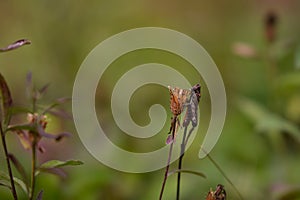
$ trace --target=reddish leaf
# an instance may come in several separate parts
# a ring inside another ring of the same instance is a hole
[[[5,121],[7,122],[9,117],[9,110],[12,105],[12,99],[10,91],[6,81],[5,81],[4,77],[3,77],[0,72],[0,121],[1,123]]]
[[[50,105],[46,108],[45,109],[43,112],[43,114],[45,114],[49,112],[56,107],[67,102],[71,100],[71,98],[67,97],[61,97],[63,98],[56,99],[54,103]]]
[[[21,39],[11,44],[6,47],[2,48],[0,48],[0,52],[4,52],[16,49],[22,46],[29,44],[31,44],[31,41],[30,41],[26,39]]]
[[[67,137],[71,136],[71,134],[67,132],[64,132],[57,134],[56,135],[45,132],[45,131],[42,126],[38,125],[37,129],[40,136],[51,139],[55,139],[56,141],[60,141],[63,137]]]
[[[20,174],[25,182],[27,182],[28,179],[27,178],[26,172],[23,166],[22,165],[14,155],[10,153],[8,156],[9,156],[9,158],[16,168],[17,170]]]
[[[49,110],[48,113],[55,116],[65,119],[73,120],[71,119],[73,119],[72,115],[62,109],[57,109],[53,110]]]
[[[38,194],[36,200],[42,200],[43,192],[43,190],[41,190]]]
[[[50,85],[50,83],[45,84],[42,88],[41,88],[37,91],[40,93],[40,95],[44,95],[47,91]]]

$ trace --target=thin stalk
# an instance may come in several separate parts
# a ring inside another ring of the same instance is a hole
[[[185,145],[187,145],[187,143],[191,135],[194,130],[194,127],[192,127],[189,131],[188,136],[187,136],[185,141]]]
[[[31,172],[31,184],[30,189],[31,187],[29,198],[29,200],[32,200],[34,195],[35,183],[35,179],[36,163],[36,142],[34,138],[34,141],[32,145],[32,156],[31,169],[32,167]]]
[[[17,194],[15,187],[12,171],[12,169],[10,163],[9,156],[6,143],[5,134],[2,128],[2,124],[0,121],[0,127],[2,142],[5,155],[6,159],[7,166],[10,179],[11,187],[12,194],[14,198],[14,200],[17,200],[18,199]]]
[[[219,171],[222,175],[229,183],[234,189],[238,195],[241,200],[243,200],[243,198],[240,192],[239,191],[232,182],[221,168],[217,162],[216,164],[216,162],[209,154],[205,152],[207,156],[209,159]]]
[[[275,83],[276,79],[278,76],[278,65],[276,59],[272,56],[273,46],[270,42],[267,46],[267,50],[265,54],[265,62],[267,75],[266,77],[268,84],[267,86],[270,92],[269,92],[267,97],[268,103],[268,104],[272,110],[277,111],[279,112],[278,108],[278,96],[275,91]]]
[[[162,199],[163,194],[166,183],[168,176],[169,170],[171,159],[173,147],[175,133],[177,117],[175,116],[172,122],[171,127],[173,127],[172,130],[172,137],[173,141],[171,142],[168,156],[166,169],[165,172],[164,178],[160,194],[159,199],[160,200]]]
[[[33,101],[32,104],[32,109],[33,113],[36,112],[36,102],[37,100],[34,96],[32,100]]]
[[[180,188],[181,174],[180,170],[182,169],[182,163],[184,155],[186,142],[185,141],[187,130],[187,125],[184,130],[183,139],[182,138],[181,148],[179,161],[178,165],[178,169],[179,171],[177,175],[177,185],[176,200],[179,200],[180,194]]]

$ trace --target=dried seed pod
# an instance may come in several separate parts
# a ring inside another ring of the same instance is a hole
[[[176,87],[174,88],[170,88],[172,87],[168,86],[170,94],[170,108],[174,116],[177,116],[181,114],[183,110],[184,106],[185,103],[187,99],[190,94],[191,91],[189,90],[184,89],[180,89]]]
[[[275,41],[276,39],[276,30],[278,22],[278,15],[274,12],[268,12],[265,18],[265,36],[268,42],[271,43]]]
[[[206,197],[206,200],[216,200],[214,193],[212,190],[211,188]]]
[[[219,184],[218,184],[214,193],[216,197],[216,200],[226,200],[226,192],[223,185]]]
[[[180,125],[178,118],[178,114],[179,116],[182,112],[186,104],[188,98],[191,92],[190,90],[182,89],[176,87],[174,88],[170,88],[172,87],[168,86],[170,94],[170,107],[171,111],[173,114],[170,130],[170,133],[172,133],[172,135],[169,135],[166,141],[167,144],[174,142],[176,135],[177,130]]]
[[[226,200],[226,192],[223,185],[219,184],[218,184],[215,191],[211,191],[213,190],[211,188],[207,195],[206,200]]]

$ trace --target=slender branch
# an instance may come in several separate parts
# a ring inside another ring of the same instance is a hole
[[[190,129],[185,141],[185,145],[187,145],[187,143],[191,135],[195,128],[196,127],[193,127]]]
[[[180,173],[186,173],[195,175],[199,176],[203,178],[206,178],[205,174],[204,174],[201,172],[190,170],[180,169],[182,170],[175,169],[177,170],[174,170],[170,172],[169,172],[168,176],[170,176],[176,173],[182,172]]]
[[[32,156],[31,169],[32,167],[31,172],[31,184],[30,189],[31,187],[29,198],[29,200],[32,200],[34,195],[35,183],[35,179],[36,163],[36,139],[34,139],[32,146]]]
[[[33,101],[32,104],[32,110],[34,114],[36,111],[36,101],[37,101],[36,97],[33,97],[32,100]]]
[[[15,187],[12,171],[11,164],[10,166],[9,154],[7,148],[5,136],[5,134],[2,128],[2,124],[0,121],[0,127],[2,142],[5,155],[6,159],[7,166],[10,179],[11,187],[12,194],[14,198],[14,200],[17,200],[18,199],[17,194]]]
[[[221,168],[217,162],[202,148],[202,152],[203,150],[209,159],[219,171],[222,175],[229,183],[234,189],[238,195],[241,200],[243,200],[243,198],[241,194],[238,189],[237,189],[233,183]]]
[[[159,198],[159,200],[161,200],[163,195],[164,190],[168,176],[169,170],[171,159],[173,147],[175,133],[176,127],[177,116],[173,116],[175,117],[173,118],[171,126],[172,130],[172,143],[171,141],[168,157],[167,164],[166,168],[163,182]]]
[[[176,200],[179,200],[180,194],[180,188],[181,174],[180,170],[182,169],[182,163],[184,155],[186,143],[185,140],[186,140],[187,126],[185,126],[184,132],[182,140],[181,147],[180,156],[178,166],[178,171],[179,171],[177,175],[177,185]]]

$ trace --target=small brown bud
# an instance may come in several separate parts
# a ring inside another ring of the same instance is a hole
[[[265,35],[266,39],[269,43],[273,43],[276,39],[276,30],[278,22],[278,17],[276,13],[274,12],[268,12],[265,18]]]

